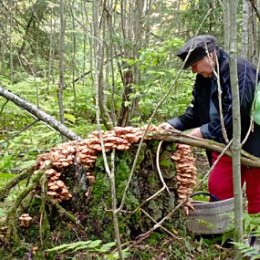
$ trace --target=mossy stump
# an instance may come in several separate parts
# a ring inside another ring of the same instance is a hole
[[[86,181],[86,169],[79,165],[71,165],[62,169],[61,177],[72,195],[71,199],[59,202],[55,201],[46,194],[46,185],[47,179],[44,174],[36,181],[32,182],[33,175],[27,179],[24,189],[31,185],[27,193],[21,191],[11,198],[7,197],[8,203],[10,208],[7,219],[3,218],[1,222],[1,241],[2,247],[0,255],[3,259],[7,251],[11,249],[14,255],[23,256],[35,247],[43,250],[60,244],[84,240],[93,240],[100,239],[105,242],[115,241],[112,217],[110,181],[105,171],[103,158],[100,152],[92,170],[95,181]],[[163,143],[160,153],[160,171],[168,188],[159,193],[157,192],[163,187],[156,162],[157,152],[159,141],[149,140],[142,143],[141,150],[133,176],[126,194],[126,199],[122,211],[118,214],[121,239],[125,242],[136,239],[140,234],[144,233],[156,224],[154,223],[160,220],[168,214],[177,204],[177,189],[175,169],[175,164],[170,158],[175,149],[175,144],[169,143]],[[115,160],[115,180],[118,206],[120,205],[137,150],[139,144],[134,144],[126,151],[116,151]],[[32,218],[28,227],[20,226],[19,216],[24,213],[28,213]],[[163,226],[176,228],[178,216],[178,212]],[[107,152],[107,156],[109,164],[111,159],[111,152]],[[158,193],[154,198],[147,200],[156,193]],[[8,205],[5,201],[3,205]]]

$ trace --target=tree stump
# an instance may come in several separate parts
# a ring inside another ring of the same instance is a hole
[[[53,149],[48,153],[39,156],[30,176],[24,175],[28,179],[25,187],[11,201],[8,212],[7,217],[2,219],[1,224],[0,236],[1,244],[5,246],[22,246],[25,253],[29,247],[35,247],[48,248],[54,245],[82,240],[91,240],[100,239],[105,242],[114,241],[114,232],[111,207],[112,203],[111,196],[110,180],[104,166],[104,159],[100,150],[102,142],[98,143],[99,132],[89,136],[88,140],[69,142]],[[176,178],[176,171],[175,162],[170,158],[176,149],[176,144],[164,142],[159,152],[158,150],[159,140],[153,140],[149,137],[142,143],[134,173],[129,188],[126,192],[126,198],[124,206],[118,215],[121,238],[123,242],[136,239],[139,235],[147,231],[170,212],[178,204],[178,182]],[[111,155],[112,149],[117,149],[115,155],[115,177],[117,201],[118,206],[120,205],[143,132],[132,128],[126,133],[120,134],[120,138],[112,145],[106,145],[115,140],[110,132],[103,133],[103,138],[108,164],[111,165]],[[171,217],[164,225],[176,228],[179,212]],[[129,143],[124,143],[124,150],[121,145],[121,139],[127,139]],[[89,150],[96,145],[95,153]],[[164,182],[168,188],[161,190]],[[159,166],[155,161],[159,155]],[[17,185],[21,181],[18,177]]]

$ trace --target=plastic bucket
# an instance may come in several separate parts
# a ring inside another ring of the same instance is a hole
[[[232,229],[232,222],[234,214],[234,198],[230,198],[230,199],[212,202],[198,201],[193,201],[192,203],[195,209],[196,210],[191,210],[186,220],[186,228],[194,234],[222,234]]]

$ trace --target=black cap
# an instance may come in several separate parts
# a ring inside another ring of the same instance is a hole
[[[193,64],[207,55],[207,52],[211,52],[215,50],[216,46],[217,46],[215,37],[214,37],[210,35],[200,35],[192,38],[177,52],[177,56],[181,58],[184,62],[185,60],[187,55],[189,54],[189,56],[185,64],[184,65],[184,69],[185,69],[193,65]]]

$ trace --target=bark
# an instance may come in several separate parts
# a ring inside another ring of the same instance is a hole
[[[224,29],[224,48],[227,50],[229,50],[230,32],[230,10],[229,1],[223,1],[223,13]]]
[[[232,101],[233,133],[233,140],[231,148],[232,152],[232,158],[233,180],[234,195],[235,215],[235,229],[234,233],[235,237],[235,241],[242,242],[243,234],[243,203],[242,199],[241,176],[241,165],[240,161],[241,143],[240,144],[241,136],[241,127],[240,110],[239,95],[237,73],[237,63],[236,59],[237,55],[237,10],[238,0],[229,0],[230,8],[230,69],[230,73],[232,96]],[[237,249],[235,260],[236,259],[241,259],[241,255]]]
[[[75,76],[76,64],[76,35],[75,18],[74,13],[75,5],[75,1],[71,1],[70,5],[70,9],[72,22],[72,28],[71,28],[73,32],[72,35],[73,46],[72,63],[72,86],[74,98],[73,105],[74,103],[74,112],[76,113],[77,96],[76,89],[76,80]]]
[[[64,124],[65,120],[64,116],[63,97],[63,92],[65,84],[64,79],[65,74],[64,59],[64,51],[65,51],[64,47],[65,41],[64,43],[65,31],[65,19],[64,14],[65,8],[65,4],[64,0],[60,0],[60,48],[59,67],[59,71],[60,77],[58,91],[58,96],[59,114],[61,123]]]
[[[12,85],[13,79],[14,66],[13,53],[13,41],[12,37],[13,25],[13,2],[14,1],[10,0],[8,2],[8,7],[10,11],[9,12],[10,17],[9,18],[10,21],[9,26],[9,38],[10,54],[10,81]]]
[[[192,146],[201,148],[220,153],[225,149],[225,145],[223,144],[218,143],[211,140],[200,139],[194,138],[190,136],[183,133],[169,132],[169,133],[158,135],[157,137],[153,136],[153,139],[157,139],[164,140],[170,142],[174,142],[187,144]],[[254,167],[260,167],[260,159],[251,155],[244,151],[242,151],[241,162],[244,165]],[[228,149],[224,154],[230,157],[232,157],[232,152]]]
[[[50,26],[49,24],[50,30],[49,40],[50,42],[49,46],[48,63],[48,89],[50,86],[52,82],[53,85],[54,81],[53,73],[54,69],[54,44],[53,42],[54,38],[53,34],[54,24],[54,19],[53,8],[51,9],[50,20]]]
[[[249,0],[249,2],[250,2],[255,13],[259,21],[260,21],[260,12],[257,6],[257,0]]]
[[[94,90],[98,91],[96,97],[96,103],[98,103],[98,107],[100,114],[100,119],[102,120],[102,124],[107,128],[105,129],[111,129],[110,123],[110,119],[107,112],[105,97],[104,71],[104,58],[106,45],[105,42],[106,27],[104,19],[104,13],[106,1],[102,4],[98,2],[93,3],[92,24],[93,22],[92,31],[92,41],[93,57],[92,61],[94,72],[94,83],[98,88]]]
[[[257,34],[257,27],[256,14],[254,10],[252,5],[249,5],[249,18],[248,22],[249,26],[249,51],[248,56],[249,60],[255,64],[257,64],[258,60],[258,56],[257,51],[258,47]]]
[[[80,140],[81,138],[73,132],[66,127],[66,126],[62,124],[54,118],[38,108],[34,105],[16,95],[0,86],[0,95],[8,100],[12,101],[14,103],[18,106],[24,109],[37,118],[42,121],[49,125],[64,136],[71,140]]]
[[[242,26],[242,43],[241,56],[247,58],[248,54],[248,21],[249,15],[248,2],[247,0],[243,0],[243,9]]]

